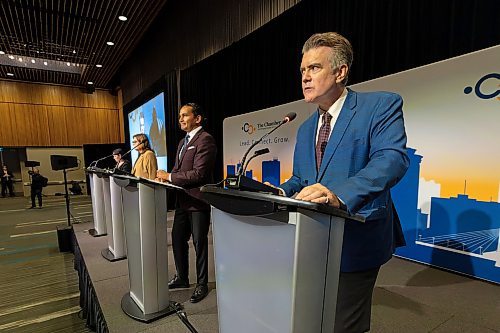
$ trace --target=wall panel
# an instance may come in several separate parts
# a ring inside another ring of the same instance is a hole
[[[0,80],[0,146],[14,147],[37,146],[79,146],[90,143],[98,144],[124,142],[123,127],[121,123],[117,97],[104,90],[98,90],[91,94],[84,93],[78,88],[50,85],[13,82]]]

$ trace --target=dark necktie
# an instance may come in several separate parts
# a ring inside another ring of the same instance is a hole
[[[330,124],[332,117],[328,112],[324,112],[321,126],[319,131],[318,138],[316,145],[316,156],[317,170],[319,171],[323,157],[328,141],[330,133]]]
[[[189,135],[186,135],[184,141],[184,142],[179,154],[179,159],[180,159],[183,153],[187,148],[187,146],[189,142]]]

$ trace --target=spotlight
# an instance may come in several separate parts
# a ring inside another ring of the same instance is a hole
[[[92,85],[93,85],[93,82],[92,81],[88,81],[87,84]]]
[[[11,77],[15,75],[12,73],[7,73],[7,76],[11,76]]]
[[[117,18],[121,21],[127,21],[127,17],[126,17],[122,15]]]
[[[96,64],[96,67],[101,68],[103,67],[102,64]]]
[[[2,55],[6,53],[4,51],[0,51],[1,56]]]
[[[9,55],[8,57],[13,60],[15,57],[13,55]]]
[[[44,61],[43,63],[46,67],[48,65],[47,61]]]
[[[19,57],[18,59],[21,63],[23,61],[22,57]]]
[[[66,64],[67,66],[71,66],[70,62],[67,62]]]
[[[114,44],[114,42],[108,41],[106,44],[110,46],[113,46]]]
[[[36,62],[35,59],[32,59],[31,62],[32,63],[34,64]]]

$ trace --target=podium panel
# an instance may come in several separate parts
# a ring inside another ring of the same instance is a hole
[[[104,202],[103,183],[103,178],[98,176],[96,173],[89,173],[91,192],[92,206],[94,225],[94,229],[89,230],[89,234],[95,237],[102,236],[106,235],[106,222]]]
[[[345,219],[364,223],[363,217],[351,216],[345,211],[325,205],[307,202],[265,193],[229,190],[212,186],[205,186],[201,188],[202,195],[212,206],[212,214],[219,323],[219,332],[266,333],[276,332],[291,333],[313,332],[334,333],[336,306]]]
[[[325,279],[336,286],[338,282],[340,256],[335,257],[329,250],[331,245],[335,249],[342,246],[343,221],[334,221],[327,215],[308,211],[275,213],[265,217],[233,215],[212,207],[214,245],[216,270],[219,325],[221,333],[238,331],[243,333],[260,332],[333,332],[333,326],[322,328],[323,316],[335,318],[336,290],[331,290],[325,295]],[[330,233],[333,228],[337,237],[331,240]],[[329,306],[324,308],[324,300],[328,300]],[[329,253],[332,261],[328,264]]]
[[[105,220],[109,223],[107,224],[108,238],[108,248],[103,250],[101,253],[108,261],[115,261],[127,258],[126,257],[126,248],[123,215],[123,204],[122,187],[119,186],[115,180],[114,176],[110,176],[109,179],[109,194],[110,192],[109,209],[111,216]],[[108,207],[105,202],[106,212],[108,211]]]
[[[167,216],[166,204],[167,200],[167,191],[165,187],[131,177],[117,176],[117,184],[122,187],[123,209],[123,218],[125,230],[129,273],[130,291],[124,295],[121,302],[123,311],[132,318],[146,323],[175,312],[175,310],[169,297],[168,282]]]

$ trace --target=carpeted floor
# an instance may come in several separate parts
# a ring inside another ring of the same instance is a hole
[[[26,198],[12,198],[0,199],[0,332],[89,332],[79,318],[77,274],[73,269],[73,255],[59,252],[57,245],[56,226],[66,224],[66,213],[63,197],[45,198],[43,209],[25,209],[30,206]],[[374,294],[371,332],[472,332],[500,332],[500,286],[462,276],[398,258],[394,258],[381,269]],[[113,263],[106,262],[100,255],[100,249],[106,247],[106,238],[102,237],[92,253],[87,253],[86,260],[93,261],[97,268],[92,278],[111,332],[189,332],[175,315],[147,324],[133,321],[124,314],[119,306],[122,295],[128,291],[128,281],[126,260]],[[199,332],[218,332],[215,283],[211,283],[210,295],[197,305],[188,302],[193,288],[171,292],[172,299],[184,304],[190,321]],[[83,197],[72,197],[71,211],[76,221],[87,222],[92,221],[90,198]],[[77,224],[74,229],[84,234],[89,227],[84,224]],[[211,255],[210,264],[210,281],[214,281],[213,260]],[[170,255],[169,272],[173,272],[173,262]],[[169,228],[172,221],[169,213]]]

